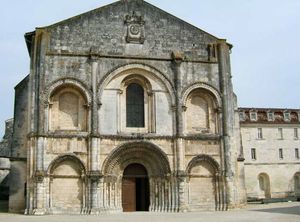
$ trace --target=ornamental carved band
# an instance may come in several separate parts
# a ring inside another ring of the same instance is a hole
[[[127,15],[126,14],[124,23],[127,25],[127,32],[126,39],[127,43],[130,43],[143,44],[145,39],[144,32],[144,26],[145,22],[143,16],[138,16],[134,10],[131,15]]]

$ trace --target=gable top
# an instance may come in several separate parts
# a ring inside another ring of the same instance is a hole
[[[110,4],[91,10],[86,12],[66,19],[50,25],[42,27],[38,27],[35,29],[45,29],[54,28],[57,26],[67,24],[73,22],[77,19],[79,19],[94,13],[100,13],[122,4],[123,4],[126,9],[128,5],[128,4],[133,3],[139,4],[139,5],[143,4],[143,7],[148,7],[154,9],[158,11],[167,17],[170,17],[176,21],[185,25],[191,28],[192,29],[196,30],[217,40],[221,40],[221,39],[197,27],[173,15],[149,3],[143,0],[120,0]],[[36,35],[35,34],[35,30],[31,32],[25,33],[25,39],[29,53],[30,55],[30,50],[32,42],[32,36]],[[230,48],[232,48],[232,44],[226,43],[228,44]],[[128,13],[130,13],[129,10]]]

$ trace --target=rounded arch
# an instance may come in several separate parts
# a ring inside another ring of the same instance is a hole
[[[143,76],[138,74],[134,74],[127,76],[122,80],[121,85],[121,90],[124,91],[125,104],[126,116],[126,127],[137,127],[142,128],[149,125],[148,121],[150,116],[154,113],[153,110],[153,100],[148,96],[152,93],[152,88],[151,84],[149,80]],[[148,126],[148,130],[150,130],[149,128]]]
[[[152,87],[150,81],[148,79],[141,75],[137,74],[132,74],[130,75],[125,77],[122,81],[121,88],[125,88],[129,85],[133,83],[136,83],[144,87],[145,89],[148,93],[152,91]]]
[[[62,78],[55,81],[46,87],[45,93],[45,99],[48,103],[49,102],[52,95],[59,90],[66,87],[70,87],[75,89],[79,91],[84,97],[87,103],[87,105],[91,104],[92,98],[92,94],[91,92],[86,85],[79,80],[78,80],[74,78]]]
[[[219,169],[219,165],[215,159],[207,155],[203,154],[195,157],[190,161],[186,169],[187,179],[187,185],[188,193],[187,197],[190,209],[200,209],[204,207],[208,209],[217,209],[219,204],[220,190],[217,188],[220,187],[219,178],[220,180]]]
[[[213,87],[207,84],[202,82],[197,82],[199,83],[195,83],[189,86],[184,90],[183,91],[182,98],[183,106],[186,106],[187,99],[188,97],[192,92],[193,91],[197,89],[203,89],[210,93],[212,95],[213,95],[216,107],[220,108],[222,103],[221,101],[221,97],[218,91]]]
[[[83,173],[85,174],[86,172],[86,168],[84,164],[78,157],[73,154],[65,154],[57,157],[53,160],[52,160],[47,169],[47,174],[50,175],[51,175],[56,168],[62,163],[65,161],[71,161],[77,164],[77,165],[82,172]]]
[[[48,200],[49,208],[55,212],[60,213],[64,213],[72,211],[75,212],[80,210],[85,207],[84,197],[85,187],[84,176],[86,172],[85,166],[79,158],[72,154],[67,154],[65,155],[59,156],[52,161],[48,166],[47,173],[49,177],[49,185],[48,189],[49,193]]]
[[[186,170],[186,174],[190,174],[193,167],[202,162],[205,162],[209,164],[214,170],[215,174],[219,173],[220,172],[220,168],[219,164],[215,159],[208,155],[202,154],[195,157],[189,162],[187,167]]]
[[[97,90],[99,97],[100,101],[101,100],[104,88],[113,79],[118,75],[119,75],[126,72],[133,72],[130,74],[136,74],[137,71],[145,72],[155,76],[156,78],[160,79],[162,84],[164,85],[168,92],[170,96],[171,103],[172,107],[175,103],[175,93],[174,88],[170,80],[161,72],[152,66],[140,63],[130,63],[118,67],[108,72],[100,82],[98,85]]]
[[[264,172],[263,172],[259,174],[257,178],[258,180],[259,189],[264,193],[264,197],[262,198],[271,198],[271,191],[270,182],[270,178],[268,174]]]
[[[296,196],[300,196],[300,172],[296,172],[293,177],[294,185],[294,191]]]
[[[257,177],[258,180],[260,177],[263,177],[269,180],[270,179],[268,174],[264,172],[263,172],[259,173],[259,175]]]
[[[125,168],[130,164],[135,163],[143,165],[147,170],[150,176],[160,176],[162,177],[170,174],[171,171],[167,155],[156,145],[152,143],[148,142],[140,141],[133,142],[129,142],[121,145],[115,148],[109,155],[105,160],[102,167],[102,174],[107,175],[121,176]]]
[[[78,80],[71,78],[63,78],[58,80],[57,80],[47,87],[46,86],[45,97],[45,130],[48,131],[74,130],[79,131],[88,131],[90,127],[90,119],[91,113],[90,106],[92,98],[91,97],[91,93],[88,89],[83,83]]]

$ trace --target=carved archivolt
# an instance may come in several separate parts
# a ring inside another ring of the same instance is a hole
[[[208,163],[214,170],[216,174],[220,172],[220,167],[218,162],[213,158],[208,155],[202,154],[193,158],[189,163],[186,169],[186,173],[189,174],[190,174],[193,167],[201,163],[202,162]]]
[[[117,67],[119,68],[114,69],[105,75],[103,79],[100,82],[98,86],[98,91],[99,99],[103,98],[102,97],[103,92],[104,88],[108,85],[108,83],[118,75],[120,75],[126,72],[126,73],[133,74],[148,73],[148,74],[153,75],[158,79],[160,80],[161,84],[163,84],[168,92],[169,96],[170,94],[171,104],[174,105],[175,103],[175,96],[174,89],[169,79],[162,73],[153,67],[152,67],[148,65],[137,63],[131,63],[123,66]],[[129,72],[132,70],[132,73]]]
[[[53,171],[54,170],[63,162],[68,160],[73,162],[77,164],[78,167],[81,171],[84,176],[86,173],[86,168],[84,164],[78,157],[73,154],[63,154],[65,155],[61,155],[55,158],[49,165],[46,172],[47,172],[48,175],[51,175]]]
[[[152,143],[148,142],[140,141],[132,142],[123,144],[113,150],[103,163],[102,173],[105,175],[109,175],[120,176],[122,175],[125,168],[130,164],[134,163],[138,163],[144,165],[148,172],[150,176],[159,177],[163,177],[169,175],[171,171],[169,163],[167,156],[159,147]]]
[[[84,96],[88,104],[91,104],[92,98],[92,94],[91,92],[86,85],[79,80],[72,78],[61,78],[63,79],[59,79],[52,83],[47,87],[46,87],[44,95],[45,102],[48,103],[50,98],[54,92],[58,89],[62,87],[66,87],[68,86],[73,87],[79,90]]]
[[[208,91],[214,96],[216,101],[216,105],[218,108],[221,107],[222,102],[221,101],[221,97],[218,91],[213,87],[205,83],[200,82],[198,83],[193,84],[188,87],[183,91],[182,98],[183,106],[186,106],[187,99],[189,95],[193,90],[198,89],[204,89]]]

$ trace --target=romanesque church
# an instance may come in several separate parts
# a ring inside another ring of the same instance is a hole
[[[142,0],[122,0],[48,26],[38,28],[24,35],[30,58],[30,74],[16,86],[14,125],[11,154],[11,177],[14,181],[10,186],[9,207],[11,211],[22,211],[28,214],[40,215],[47,214],[100,214],[104,212],[138,211],[179,212],[205,210],[225,210],[243,205],[246,200],[243,154],[241,145],[239,116],[236,99],[231,82],[230,55],[232,45],[225,40],[214,36]]]

